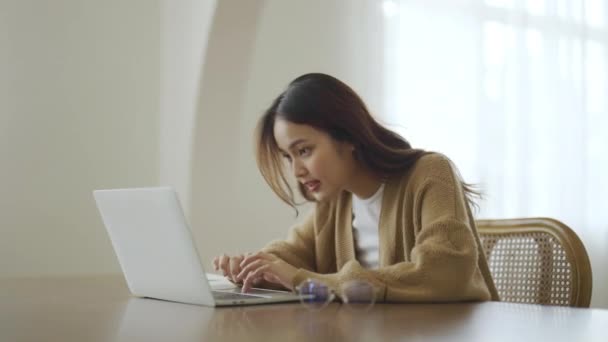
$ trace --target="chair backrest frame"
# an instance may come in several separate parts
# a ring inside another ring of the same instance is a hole
[[[571,264],[571,284],[570,306],[577,307],[589,307],[592,291],[592,271],[587,252],[581,240],[573,230],[561,222],[551,218],[537,217],[539,218],[503,219],[490,220],[486,219],[476,221],[478,231],[481,239],[484,240],[484,237],[497,237],[512,234],[539,233],[545,233],[553,237],[560,243],[566,254],[567,258]],[[490,258],[490,251],[485,251],[487,257]]]

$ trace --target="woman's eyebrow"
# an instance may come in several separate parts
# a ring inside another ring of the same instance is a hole
[[[306,142],[306,139],[298,139],[294,141],[289,145],[288,149],[290,150],[293,149],[296,145]]]
[[[290,145],[289,144],[288,150],[292,150],[296,145],[307,142],[307,140],[303,138],[293,141]],[[280,153],[288,153],[279,147],[278,149]]]

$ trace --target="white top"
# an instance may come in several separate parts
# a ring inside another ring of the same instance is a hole
[[[378,268],[379,262],[379,235],[378,230],[384,186],[383,183],[375,194],[366,199],[362,199],[353,194],[352,199],[353,222],[352,220],[355,249],[356,257],[363,267],[370,268]]]

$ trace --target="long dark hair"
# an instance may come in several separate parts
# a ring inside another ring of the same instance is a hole
[[[295,208],[297,204],[292,190],[285,176],[284,167],[278,145],[274,137],[273,131],[275,120],[279,118],[298,124],[305,124],[327,133],[330,137],[339,142],[348,142],[355,147],[355,158],[372,171],[384,177],[402,173],[412,167],[418,159],[431,152],[412,148],[408,141],[396,133],[384,127],[374,120],[362,99],[346,84],[331,76],[319,73],[309,73],[296,78],[273,102],[258,123],[256,159],[260,172],[273,191],[286,203]],[[480,196],[471,186],[461,181],[468,202],[475,206],[472,196]],[[315,201],[302,184],[298,184],[300,194],[309,201]]]

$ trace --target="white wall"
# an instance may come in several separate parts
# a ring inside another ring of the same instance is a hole
[[[118,264],[93,202],[91,191],[97,188],[153,185],[158,183],[159,59],[159,2],[146,0],[131,1],[109,0],[101,2],[74,0],[41,1],[31,0],[1,0],[0,9],[0,190],[0,276],[119,272]]]
[[[191,191],[191,163],[195,120],[197,113],[196,108],[200,83],[203,78],[202,72],[210,30],[216,5],[216,0],[160,0],[160,151],[160,184],[172,186],[176,189],[185,212],[189,215]]]

